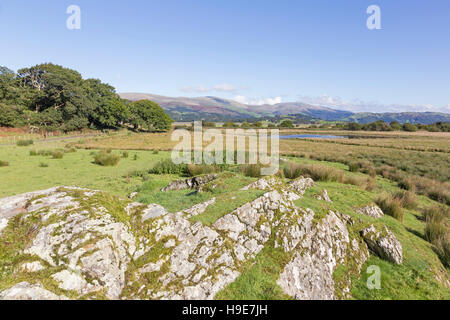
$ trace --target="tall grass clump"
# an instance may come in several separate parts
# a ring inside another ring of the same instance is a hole
[[[185,175],[187,172],[187,166],[184,164],[176,164],[170,159],[166,159],[160,161],[154,165],[154,166],[149,172],[153,174],[172,174]]]
[[[56,150],[52,152],[52,158],[55,159],[62,159],[64,156],[64,151],[60,150]]]
[[[129,155],[128,151],[123,151],[122,154],[122,158],[128,158],[129,156]]]
[[[301,166],[298,164],[293,162],[289,162],[283,169],[283,174],[285,178],[291,179],[295,179],[301,176],[302,175]]]
[[[417,208],[418,205],[416,196],[414,192],[415,191],[409,190],[407,191],[400,191],[395,194],[394,197],[400,201],[402,207],[408,209],[413,209]]]
[[[34,141],[30,139],[31,140],[18,140],[17,142],[17,146],[28,146],[33,144],[34,142]]]
[[[0,160],[0,167],[4,167],[9,166],[9,162],[4,161]]]
[[[259,164],[246,164],[242,166],[241,169],[242,174],[248,177],[252,177],[257,178],[261,177],[261,172],[262,166]]]
[[[186,169],[186,172],[188,176],[195,176],[204,174],[208,174],[220,172],[222,171],[222,167],[218,165],[209,165],[203,164],[199,165],[195,164],[189,164]]]
[[[104,151],[100,151],[94,155],[94,163],[103,166],[114,166],[118,164],[120,160],[120,158],[119,156],[114,154],[110,154]]]
[[[381,209],[384,213],[391,216],[400,221],[403,221],[404,215],[404,211],[402,208],[401,200],[398,199],[389,194],[385,194],[378,197],[375,201],[375,202]]]
[[[344,175],[341,170],[326,166],[313,164],[303,164],[289,163],[284,170],[284,174],[286,178],[294,179],[303,176],[307,176],[311,178],[316,181],[333,181],[342,182]]]
[[[430,242],[434,246],[435,250],[441,259],[443,263],[448,267],[450,266],[450,228],[449,226],[450,210],[448,207],[440,206],[436,205],[425,208],[423,212],[423,217],[425,221],[426,225],[425,230],[425,236],[426,240]]]

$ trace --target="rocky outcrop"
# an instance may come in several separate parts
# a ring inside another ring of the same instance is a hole
[[[402,245],[391,231],[385,226],[378,230],[373,224],[371,226],[362,230],[361,234],[370,249],[377,254],[380,258],[397,264],[401,264],[403,259],[402,252]]]
[[[352,265],[354,273],[359,274],[362,266],[369,256],[367,247],[363,242],[350,238],[345,221],[340,214],[331,212],[315,226],[311,224],[313,213],[305,214],[303,220],[288,233],[295,241],[283,240],[283,248],[287,251],[295,250],[294,258],[286,266],[277,282],[285,293],[297,299],[306,300],[325,300],[335,299],[336,286],[333,275],[338,265]],[[350,289],[351,282],[349,278],[345,278],[341,284],[341,294],[346,297]]]
[[[50,291],[45,289],[40,285],[32,285],[27,282],[21,282],[10,288],[0,293],[0,300],[67,300],[68,298],[64,296],[59,296]]]
[[[321,201],[330,202],[331,204],[332,200],[330,198],[326,189],[324,189],[322,193],[323,194],[316,195],[316,199],[320,200]]]
[[[203,213],[216,202],[215,198],[176,213],[171,213],[157,204],[146,205],[116,198],[102,192],[70,187],[54,188],[38,192],[0,199],[0,218],[3,228],[0,240],[4,236],[19,242],[16,261],[21,263],[8,268],[18,283],[0,292],[0,299],[63,299],[67,298],[150,299],[213,299],[218,292],[237,279],[247,264],[252,262],[264,247],[273,246],[278,250],[283,250],[290,259],[281,272],[277,283],[285,293],[297,299],[338,299],[348,297],[352,277],[357,276],[368,255],[367,246],[362,237],[353,237],[349,231],[352,220],[349,216],[332,211],[319,219],[312,210],[300,208],[293,204],[315,183],[311,179],[299,178],[286,185],[279,178],[268,178],[259,180],[247,187],[266,191],[262,196],[220,217],[210,226],[191,222],[190,218]],[[344,264],[354,272],[335,278],[335,271]],[[390,236],[385,240],[372,240],[379,246],[393,243]],[[12,218],[21,227],[15,230],[10,222]],[[363,233],[364,239],[371,236],[367,233]]]
[[[298,194],[303,195],[307,189],[316,185],[314,181],[310,178],[304,178],[302,177],[295,180],[290,183],[291,188],[295,190]]]
[[[198,176],[191,178],[183,180],[178,180],[170,182],[167,186],[160,190],[163,191],[172,191],[176,190],[193,189],[199,189],[201,186],[206,184],[216,179],[218,175],[214,174],[209,174],[211,175],[206,175]]]
[[[360,214],[369,216],[375,218],[380,218],[384,216],[384,214],[383,212],[378,206],[374,205],[371,205],[360,208],[357,208],[355,211]]]

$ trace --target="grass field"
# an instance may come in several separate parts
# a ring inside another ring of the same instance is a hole
[[[216,197],[216,202],[203,213],[190,219],[193,223],[199,221],[206,225],[210,225],[223,215],[260,196],[263,191],[239,191],[242,187],[256,180],[236,172],[220,172],[216,189],[200,193],[189,190],[163,192],[159,190],[173,180],[183,178],[174,174],[155,175],[147,172],[158,162],[171,156],[169,152],[156,150],[170,150],[174,143],[170,141],[170,133],[150,134],[123,133],[115,135],[80,140],[39,143],[24,147],[14,146],[0,146],[0,160],[9,164],[0,168],[0,197],[48,188],[61,185],[83,187],[102,190],[124,198],[134,191],[138,193],[136,200],[145,203],[159,203],[173,213]],[[377,133],[377,138],[371,138],[332,140],[281,140],[280,150],[290,161],[304,165],[321,165],[340,171],[344,176],[357,179],[374,179],[375,186],[369,189],[359,184],[343,184],[337,181],[319,181],[317,187],[309,189],[305,197],[295,202],[298,206],[313,209],[319,217],[332,209],[348,214],[355,219],[375,223],[372,218],[355,214],[355,208],[374,203],[381,193],[393,193],[401,191],[397,181],[372,172],[350,171],[348,161],[362,160],[370,162],[374,167],[389,166],[398,170],[409,176],[419,176],[431,179],[443,187],[448,186],[450,165],[448,138],[445,134],[425,134],[420,133],[384,136]],[[385,224],[395,234],[403,245],[404,261],[403,265],[394,265],[372,256],[363,268],[361,279],[353,281],[352,296],[356,299],[450,299],[450,290],[441,283],[449,280],[448,269],[444,267],[432,246],[425,238],[425,223],[421,218],[421,211],[425,208],[439,203],[424,195],[417,195],[417,206],[413,209],[404,209],[403,222],[386,215],[378,223]],[[287,299],[276,283],[277,277],[289,257],[269,243],[258,255],[254,261],[248,262],[239,278],[218,294],[217,299]],[[382,290],[369,290],[366,285],[367,269],[369,265],[378,265],[382,270]],[[112,148],[109,154],[118,156],[120,160],[116,166],[102,166],[94,163],[95,152]],[[30,155],[43,150],[65,149],[62,158],[56,160],[51,152],[43,153],[49,155]],[[314,199],[314,195],[320,193],[323,189],[327,190],[334,203],[327,203]],[[427,152],[418,150],[427,147]],[[75,146],[76,150],[66,149]]]

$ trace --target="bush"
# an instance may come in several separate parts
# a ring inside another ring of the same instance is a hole
[[[46,168],[50,166],[46,163],[41,162],[39,165],[39,167],[44,168]]]
[[[384,213],[391,216],[400,221],[403,221],[404,216],[404,212],[401,205],[401,201],[398,199],[391,196],[393,195],[391,195],[386,194],[381,196],[375,201],[377,205],[381,208]]]
[[[430,242],[435,248],[435,249],[442,261],[446,266],[450,266],[450,232],[448,223],[450,215],[450,210],[448,207],[440,206],[432,206],[424,209],[423,213],[423,217],[426,223],[425,232],[425,236],[426,240]]]
[[[170,159],[166,159],[156,163],[154,167],[150,170],[150,173],[155,174],[174,174],[183,175],[187,173],[187,166],[184,164],[174,164],[172,160]]]
[[[152,154],[157,154],[160,152],[157,150],[153,150]]]
[[[64,151],[60,150],[56,150],[52,152],[52,158],[55,159],[62,159],[64,156]]]
[[[129,157],[129,153],[127,151],[123,151],[122,154],[122,158],[128,158]]]
[[[9,162],[4,161],[0,160],[0,167],[4,167],[9,166]]]
[[[29,153],[30,156],[37,156],[38,154],[39,153],[35,150],[31,150]]]
[[[114,154],[110,154],[106,152],[102,151],[99,152],[94,155],[94,163],[103,166],[114,166],[118,164],[120,160],[119,156]]]
[[[32,140],[18,140],[17,142],[17,146],[28,146],[33,144],[35,142]]]

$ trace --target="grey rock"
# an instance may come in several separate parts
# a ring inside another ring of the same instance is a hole
[[[67,297],[62,295],[60,296],[53,293],[45,289],[39,284],[35,284],[33,285],[27,282],[21,282],[6,290],[0,292],[0,300],[67,300]]]
[[[35,262],[24,263],[20,268],[22,272],[36,272],[44,269],[44,265],[43,267],[40,261],[33,261]]]
[[[165,208],[157,204],[149,204],[147,208],[142,211],[142,216],[141,221],[144,222],[147,220],[159,217],[160,216],[167,214],[168,212]]]
[[[374,205],[369,205],[371,206],[367,206],[360,208],[355,209],[356,213],[366,215],[375,218],[380,218],[384,216],[384,214],[383,212],[378,206]]]
[[[362,230],[361,234],[370,249],[374,252],[381,258],[388,261],[398,264],[402,264],[403,259],[402,252],[402,245],[395,236],[388,228],[384,226],[381,230],[377,230],[377,229],[373,224],[371,226]]]
[[[199,189],[201,186],[206,184],[216,179],[218,175],[214,174],[211,174],[207,175],[197,176],[195,177],[183,180],[177,180],[170,183],[164,188],[160,190],[162,191],[171,191],[175,190],[194,189]]]
[[[331,203],[332,201],[330,198],[326,189],[324,189],[321,195],[317,195],[316,197],[317,199],[322,201],[329,202]]]

